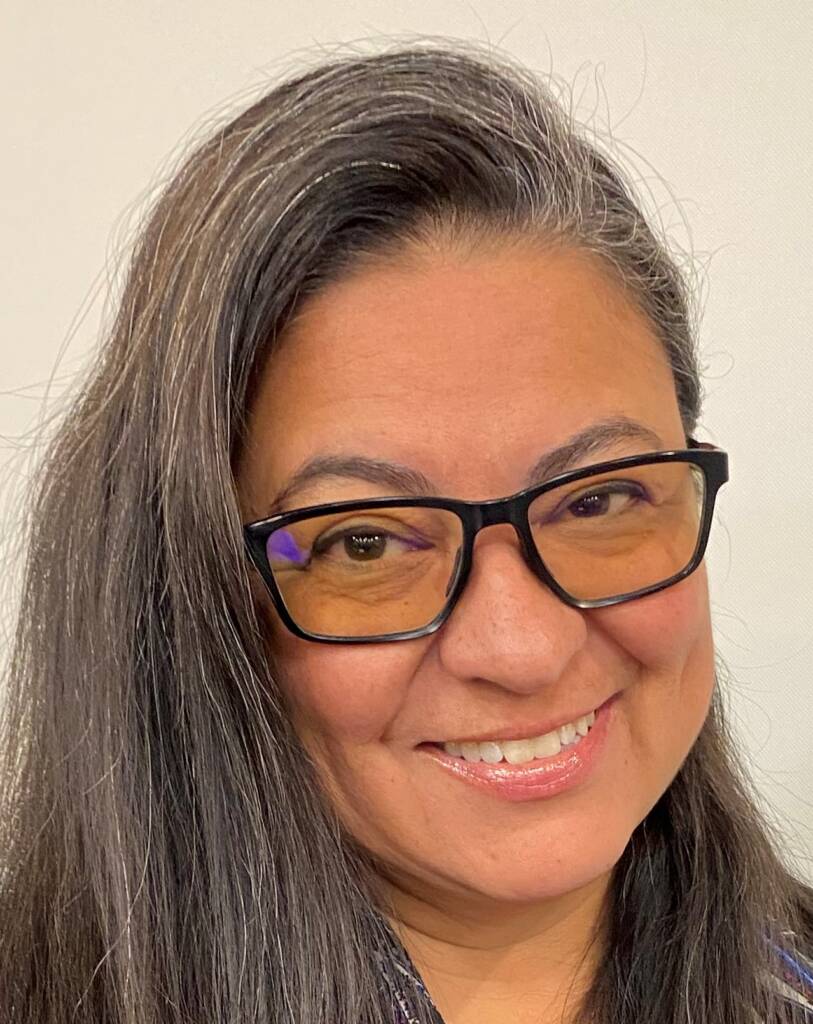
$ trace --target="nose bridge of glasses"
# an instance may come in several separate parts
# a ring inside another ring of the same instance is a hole
[[[513,527],[521,548],[527,558],[531,557],[527,524],[525,518],[527,503],[515,497],[504,498],[485,501],[474,507],[472,518],[473,531],[472,544],[476,543],[477,537],[484,528],[493,526],[506,525]]]
[[[484,527],[508,523],[516,526],[521,524],[521,510],[515,497],[495,499],[482,502],[477,507],[475,518],[475,525],[478,530]]]

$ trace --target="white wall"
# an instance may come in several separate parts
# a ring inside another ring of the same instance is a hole
[[[700,436],[730,450],[732,480],[722,492],[709,560],[718,651],[732,672],[731,704],[760,789],[773,807],[802,870],[813,880],[813,681],[812,400],[813,104],[813,8],[807,0],[685,0],[594,0],[578,4],[549,0],[435,0],[258,2],[82,0],[61,4],[22,0],[7,1],[2,37],[3,153],[0,180],[4,259],[0,263],[0,482],[0,513],[7,538],[15,522],[16,504],[33,452],[23,433],[37,427],[48,382],[52,398],[60,395],[87,360],[97,337],[111,249],[156,173],[223,100],[245,101],[267,82],[343,42],[368,50],[386,34],[450,35],[497,43],[539,71],[551,71],[572,83],[581,116],[612,127],[617,141],[649,185],[674,238],[707,262],[705,315],[701,335],[709,396]],[[8,609],[14,577],[5,569]],[[679,198],[688,229],[671,197]]]

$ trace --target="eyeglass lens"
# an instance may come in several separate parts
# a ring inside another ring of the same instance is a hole
[[[438,508],[405,506],[331,513],[289,524],[270,534],[265,551],[283,602],[292,618],[304,631],[329,636],[375,636],[421,629],[442,611],[459,569],[456,556],[463,543],[463,523],[454,512]],[[577,480],[543,493],[528,506],[530,532],[541,558],[560,587],[576,600],[599,600],[628,594],[662,583],[684,570],[692,560],[698,543],[705,498],[705,476],[698,465],[674,461],[632,467]]]

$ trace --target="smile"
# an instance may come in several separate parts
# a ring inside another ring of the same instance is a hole
[[[577,745],[588,733],[595,721],[595,710],[542,735],[523,739],[491,740],[476,742],[445,742],[438,745],[449,755],[461,758],[468,762],[482,761],[488,764],[497,764],[503,761],[513,765],[529,763],[538,758],[543,758],[557,755],[565,748]]]

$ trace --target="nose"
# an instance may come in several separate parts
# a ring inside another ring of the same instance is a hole
[[[585,643],[587,632],[586,612],[564,604],[533,572],[524,559],[514,527],[504,524],[482,528],[475,541],[471,570],[464,589],[450,615],[436,634],[437,653],[445,670],[458,678],[485,680],[518,693],[530,693],[556,682]]]

